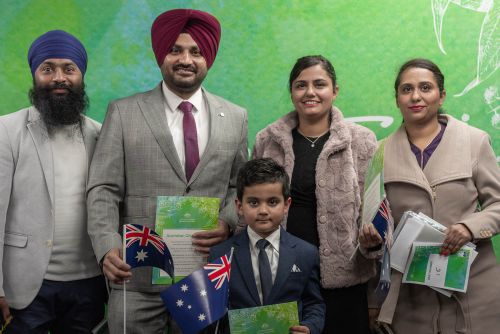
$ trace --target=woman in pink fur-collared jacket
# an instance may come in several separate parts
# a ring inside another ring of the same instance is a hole
[[[307,56],[299,59],[290,73],[289,87],[295,110],[271,124],[257,134],[253,154],[254,158],[271,157],[284,166],[291,179],[292,204],[287,219],[283,224],[287,231],[319,247],[320,257],[322,294],[327,306],[326,320],[324,333],[369,333],[366,291],[366,283],[375,273],[374,252],[370,253],[363,247],[356,251],[361,204],[365,174],[369,161],[376,149],[376,138],[371,131],[361,126],[345,121],[340,110],[332,105],[338,93],[334,69],[330,62],[322,56]]]

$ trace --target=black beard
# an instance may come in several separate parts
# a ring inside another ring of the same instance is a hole
[[[30,101],[37,109],[40,112],[41,118],[47,129],[49,135],[52,135],[55,130],[67,125],[76,125],[78,129],[82,130],[83,117],[89,104],[87,95],[86,95],[83,81],[81,86],[75,86],[71,87],[65,84],[56,84],[46,87],[42,87],[34,83],[33,88],[30,89],[29,94]],[[57,95],[52,93],[52,90],[58,88],[65,88],[69,92],[65,95]]]

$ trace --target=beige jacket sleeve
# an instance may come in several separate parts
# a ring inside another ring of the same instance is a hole
[[[460,223],[466,225],[473,235],[474,240],[488,239],[495,235],[500,233],[500,169],[497,162],[487,134],[483,134],[479,142],[477,158],[473,162],[473,176],[478,195],[478,204],[480,208],[478,211],[464,218]]]

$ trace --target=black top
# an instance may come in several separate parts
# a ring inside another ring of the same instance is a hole
[[[319,247],[319,241],[317,229],[317,207],[315,191],[316,187],[315,177],[317,160],[322,149],[330,134],[329,132],[318,138],[308,137],[309,141],[295,129],[292,130],[293,144],[293,149],[295,157],[294,166],[291,182],[291,193],[292,201],[287,221],[287,231],[292,234],[306,241]]]

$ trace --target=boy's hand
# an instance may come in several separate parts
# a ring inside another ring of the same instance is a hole
[[[292,334],[305,333],[309,334],[310,332],[309,328],[306,326],[298,325],[300,326],[291,326],[289,329],[289,333]]]
[[[224,221],[220,220],[218,222],[218,228],[211,230],[197,232],[192,235],[192,242],[197,252],[208,255],[211,247],[227,239],[229,235],[229,227]]]

